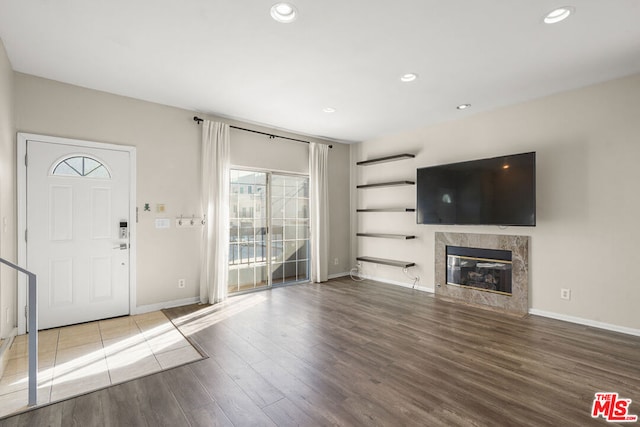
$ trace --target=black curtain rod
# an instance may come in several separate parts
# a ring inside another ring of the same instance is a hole
[[[263,132],[245,128],[229,125],[231,128],[244,131],[255,133],[267,136],[271,139],[277,138],[289,140],[303,143],[310,144],[310,142],[308,141],[276,135]],[[205,120],[194,115],[193,120],[199,124]],[[333,148],[333,146],[329,144],[329,148]]]

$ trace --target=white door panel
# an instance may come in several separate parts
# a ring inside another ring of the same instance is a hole
[[[38,275],[39,328],[42,329],[129,314],[129,237],[120,238],[120,222],[129,224],[130,154],[125,151],[95,148],[83,148],[71,145],[55,144],[29,140],[26,147],[28,156],[26,197],[27,247],[27,268]]]

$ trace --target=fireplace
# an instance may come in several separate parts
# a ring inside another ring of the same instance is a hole
[[[480,291],[491,292],[509,296],[512,296],[512,252],[507,250],[501,250],[452,246],[446,246],[446,257],[447,261],[446,272],[446,284],[474,289]]]
[[[434,292],[436,297],[452,302],[462,303],[518,316],[526,316],[529,308],[528,298],[529,270],[529,237],[520,235],[485,234],[465,233],[435,232],[434,263]],[[482,248],[480,253],[474,252],[477,248]],[[449,273],[449,263],[452,267]]]

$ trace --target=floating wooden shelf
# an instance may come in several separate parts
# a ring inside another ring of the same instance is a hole
[[[359,261],[403,268],[414,267],[416,263],[365,256],[360,256],[356,258]],[[356,163],[359,166],[366,166],[401,160],[415,158],[414,154],[403,153],[395,155],[388,156],[361,161]],[[406,186],[415,185],[415,181],[405,180],[401,181],[385,182],[357,185],[356,189],[362,189],[386,187]],[[416,236],[411,235],[376,233],[356,233],[356,237],[368,237],[407,240],[416,238]],[[414,208],[393,207],[389,208],[363,209],[357,209],[356,212],[416,212]]]
[[[358,185],[356,188],[361,189],[369,188],[384,187],[400,186],[409,185],[415,185],[415,181],[397,181],[393,182],[387,182],[371,184]]]
[[[416,263],[403,261],[394,260],[379,258],[363,256],[355,258],[359,261],[386,265],[404,268],[413,267]]]
[[[406,154],[401,154],[389,156],[362,161],[355,163],[359,166],[365,166],[394,161],[412,158],[416,156],[413,154],[408,154],[404,153]]]
[[[415,208],[381,208],[377,209],[358,209],[355,211],[360,212],[415,212]]]
[[[410,235],[391,234],[377,233],[357,233],[356,235],[359,237],[373,237],[380,238],[399,239],[404,240],[415,239],[416,236]]]

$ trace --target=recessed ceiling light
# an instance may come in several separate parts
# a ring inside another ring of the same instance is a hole
[[[417,74],[413,73],[406,73],[400,77],[400,80],[403,82],[411,82],[416,80],[418,76]]]
[[[471,107],[471,104],[462,104],[455,107],[459,110],[462,110],[467,109]]]
[[[331,107],[324,107],[322,111],[326,113],[332,113],[336,112],[336,109]]]
[[[288,3],[276,3],[271,8],[271,15],[273,19],[281,23],[291,23],[297,19],[297,10],[292,4]]]
[[[559,8],[555,9],[550,12],[545,16],[544,21],[547,24],[552,24],[560,22],[564,20],[570,16],[574,12],[574,8],[570,6],[564,6]]]

